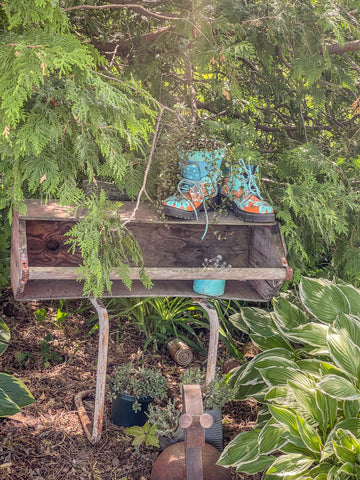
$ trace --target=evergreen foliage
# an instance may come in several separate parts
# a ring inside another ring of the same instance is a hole
[[[89,215],[71,231],[74,244],[79,245],[85,260],[80,272],[87,275],[84,294],[102,295],[105,287],[110,288],[110,260],[128,288],[131,284],[125,263],[130,259],[141,263],[141,254],[134,238],[112,219],[106,220],[99,210],[107,205],[104,196],[87,199],[81,187],[83,178],[90,182],[100,178],[111,179],[120,189],[125,185],[130,196],[136,196],[140,188],[139,182],[125,182],[128,165],[138,162],[137,155],[146,156],[148,137],[151,132],[155,111],[148,95],[136,81],[130,79],[123,81],[101,73],[106,63],[93,46],[83,42],[72,33],[66,16],[57,3],[43,0],[33,3],[18,1],[4,2],[2,12],[0,67],[0,118],[2,137],[0,144],[0,178],[2,190],[0,207],[9,209],[10,218],[12,207],[24,212],[23,200],[31,196],[58,200],[63,204],[73,204],[89,208]],[[110,244],[114,248],[115,235],[119,243],[117,253],[101,246]],[[142,273],[141,278],[150,287],[148,278]]]
[[[191,124],[201,118],[227,143],[232,144],[232,161],[239,159],[260,165],[261,188],[264,195],[273,205],[282,226],[296,280],[302,272],[311,275],[338,275],[354,283],[360,283],[360,239],[358,189],[360,178],[359,122],[360,14],[357,0],[303,0],[275,0],[270,2],[227,0],[174,0],[152,4],[138,0],[130,4],[111,1],[49,0],[4,0],[0,9],[0,36],[3,47],[0,52],[0,156],[1,208],[22,210],[23,199],[28,197],[57,198],[64,204],[85,202],[81,181],[105,180],[113,182],[132,199],[136,198],[143,182],[154,118],[159,107],[163,113],[145,192],[151,199],[162,200],[174,187],[178,165],[174,145],[185,119]]]

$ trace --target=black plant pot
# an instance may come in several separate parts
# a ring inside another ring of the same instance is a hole
[[[123,394],[119,394],[118,396],[112,399],[112,409],[111,414],[112,422],[117,425],[126,428],[133,426],[142,426],[147,422],[148,418],[146,414],[149,404],[154,400],[150,397],[142,398],[138,399],[141,409],[135,412],[133,409],[133,406],[136,400],[132,395]]]
[[[209,428],[205,430],[205,442],[210,444],[214,447],[221,452],[224,448],[223,443],[223,431],[222,420],[221,409],[218,408],[210,410],[206,410],[203,412],[211,415],[213,419],[213,425]]]
[[[223,433],[222,418],[221,409],[218,408],[210,410],[204,410],[204,413],[207,413],[211,415],[213,419],[213,425],[209,428],[205,429],[205,442],[215,447],[218,451],[222,452],[224,448],[223,439]],[[181,428],[177,433],[176,437],[172,438],[168,437],[159,437],[160,447],[163,450],[173,444],[184,440],[184,432]]]

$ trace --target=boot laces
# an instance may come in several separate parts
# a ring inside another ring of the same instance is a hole
[[[177,188],[180,194],[190,205],[194,211],[196,220],[198,220],[198,214],[195,206],[189,197],[184,194],[189,193],[191,188],[195,193],[201,197],[205,215],[205,219],[206,223],[205,228],[203,235],[201,239],[202,240],[204,239],[207,233],[208,229],[208,215],[206,205],[205,196],[201,186],[204,182],[203,180],[199,180],[193,181],[195,180],[182,179],[178,184]]]
[[[248,181],[246,186],[245,187],[245,192],[251,194],[255,196],[261,200],[263,200],[262,196],[258,188],[256,175],[252,172],[251,166],[250,164],[246,165],[244,161],[242,161],[243,165],[244,168],[247,174],[247,179]]]

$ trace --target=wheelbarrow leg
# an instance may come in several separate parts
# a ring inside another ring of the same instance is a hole
[[[209,344],[207,365],[206,378],[206,386],[210,383],[215,380],[216,367],[219,336],[219,320],[217,312],[215,308],[207,302],[197,298],[195,300],[207,313],[209,317],[210,329],[210,335]]]
[[[108,348],[109,328],[108,312],[102,302],[91,297],[90,300],[97,312],[99,320],[99,333],[98,356],[96,381],[95,404],[93,424],[92,425],[88,416],[82,403],[82,399],[86,397],[91,392],[89,391],[81,392],[75,396],[75,403],[77,407],[79,416],[86,435],[90,443],[95,444],[100,440],[102,431],[105,397],[106,376]]]

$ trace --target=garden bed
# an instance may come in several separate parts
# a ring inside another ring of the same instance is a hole
[[[0,479],[23,480],[66,480],[70,479],[87,480],[149,480],[152,465],[159,452],[158,448],[141,446],[138,453],[131,444],[132,438],[124,434],[122,428],[110,423],[110,399],[106,396],[103,433],[100,442],[94,446],[89,443],[84,434],[74,403],[74,396],[82,390],[95,389],[98,336],[96,331],[88,335],[97,318],[91,306],[83,312],[73,313],[82,306],[81,301],[73,301],[63,308],[64,313],[70,313],[59,322],[56,318],[59,302],[15,302],[9,290],[1,296],[0,315],[9,326],[12,336],[10,346],[1,358],[2,365],[1,369],[18,377],[31,389],[36,401],[14,417],[0,420]],[[135,326],[128,321],[111,315],[108,363],[108,374],[112,372],[113,366],[130,361],[160,368],[168,379],[170,388],[175,393],[179,391],[178,380],[182,370],[171,360],[164,347],[157,351],[143,351],[144,337]],[[255,403],[231,401],[223,408],[224,428],[225,445],[240,432],[252,428],[256,419],[257,407]],[[202,368],[206,366],[206,358],[195,351],[195,364]],[[218,364],[222,365],[227,356],[224,346],[220,342]],[[84,403],[90,416],[94,407],[94,399],[91,395]],[[246,479],[246,475],[233,472],[232,479]],[[38,313],[38,320],[34,313],[43,308],[46,313],[43,318]],[[201,333],[206,344],[207,331]]]

